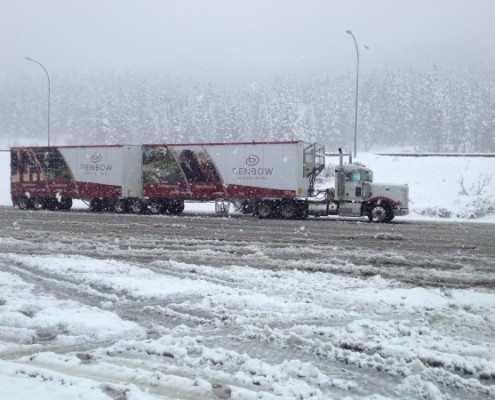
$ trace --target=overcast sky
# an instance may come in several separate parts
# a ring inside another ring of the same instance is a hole
[[[26,55],[43,63],[51,75],[74,71],[84,72],[117,70],[150,71],[196,77],[228,76],[237,77],[252,75],[307,73],[355,68],[356,56],[353,40],[345,31],[351,29],[361,46],[368,45],[370,50],[361,49],[361,65],[363,69],[376,67],[415,64],[472,64],[495,65],[495,0],[243,0],[0,0],[0,78],[6,73],[19,72],[30,74],[40,73],[37,66],[25,60]]]

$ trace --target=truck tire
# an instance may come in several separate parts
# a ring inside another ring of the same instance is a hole
[[[58,205],[58,208],[62,210],[68,210],[72,208],[73,202],[72,198],[68,197],[62,197]]]
[[[253,203],[253,202],[249,200],[245,200],[243,201],[242,201],[239,208],[242,214],[252,214],[254,210]]]
[[[270,201],[262,201],[258,204],[257,209],[258,218],[263,219],[269,218],[272,214],[273,210],[272,211],[272,206]]]
[[[40,197],[35,197],[32,201],[32,205],[33,209],[38,210],[44,209],[47,207],[47,203],[45,199]]]
[[[383,202],[379,203],[376,203],[372,205],[368,213],[368,217],[370,222],[379,223],[389,222],[393,217],[393,213],[389,205]]]
[[[136,198],[129,201],[128,206],[128,210],[132,213],[138,214],[143,212],[144,209],[144,205],[142,201],[141,200]]]
[[[292,219],[295,217],[296,211],[296,205],[294,201],[292,200],[285,200],[281,202],[279,212],[280,212],[280,216],[284,219]]]
[[[23,196],[18,199],[18,206],[19,208],[24,210],[31,209],[33,206],[32,200],[29,198],[25,196]]]
[[[62,209],[61,205],[57,199],[55,198],[46,198],[45,201],[45,208],[49,210],[51,210]]]
[[[128,211],[127,202],[125,199],[118,199],[115,203],[113,209],[115,213],[120,214],[126,213]]]
[[[295,218],[300,220],[304,220],[308,218],[309,214],[308,204],[301,202],[297,202],[296,205]]]
[[[162,201],[158,200],[153,200],[149,203],[148,208],[149,209],[151,214],[157,215],[162,213],[166,211],[166,206]]]
[[[185,207],[184,202],[183,200],[171,200],[168,204],[167,208],[169,213],[174,215],[178,215],[182,213]]]
[[[103,210],[103,200],[99,198],[95,198],[90,201],[89,210],[95,212],[99,212]]]

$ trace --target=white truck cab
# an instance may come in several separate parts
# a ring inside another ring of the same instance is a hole
[[[343,165],[343,157],[342,152],[339,148],[340,156],[340,163],[335,172],[335,196],[334,200],[338,205],[338,215],[347,216],[368,216],[369,220],[373,222],[387,222],[392,220],[395,216],[408,214],[409,191],[408,185],[384,184],[379,184],[373,183],[373,172],[364,165],[357,163],[352,164],[352,159],[348,165]]]

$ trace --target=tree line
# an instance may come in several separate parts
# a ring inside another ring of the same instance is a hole
[[[354,132],[355,71],[344,73],[283,77],[246,82],[203,81],[129,72],[121,73],[75,73],[51,77],[51,144],[174,143],[275,140],[298,139],[325,144],[328,149],[352,148]],[[360,77],[358,128],[358,151],[405,147],[418,151],[441,152],[495,152],[495,72],[481,67],[443,69],[432,67],[425,69],[382,69],[363,72]],[[47,133],[47,92],[46,80],[25,76],[6,76],[1,83],[0,112],[0,137],[8,140],[12,146],[17,138],[43,139]]]

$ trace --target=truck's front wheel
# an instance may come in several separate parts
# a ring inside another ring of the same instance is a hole
[[[393,217],[393,212],[388,204],[381,202],[383,203],[376,203],[372,205],[368,213],[368,217],[370,222],[381,223],[390,221]]]

